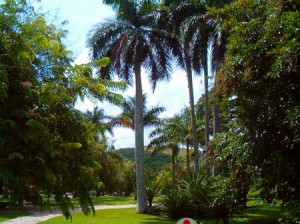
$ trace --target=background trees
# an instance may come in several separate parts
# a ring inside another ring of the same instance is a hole
[[[122,127],[129,128],[133,130],[134,130],[135,124],[135,118],[134,116],[135,112],[135,108],[136,102],[135,97],[128,97],[128,98],[124,100],[121,106],[122,110],[121,114],[114,116],[111,121],[111,125],[114,127]],[[157,126],[159,125],[161,120],[160,121],[159,115],[162,113],[166,110],[164,107],[158,106],[153,106],[149,108],[148,109],[147,100],[147,95],[143,94],[143,111],[144,127],[150,127]]]
[[[79,195],[81,205],[86,213],[92,210],[88,191],[97,188],[96,174],[108,190],[123,190],[124,176],[133,181],[132,171],[128,177],[119,170],[133,170],[133,166],[126,163],[112,152],[106,150],[105,132],[113,122],[107,122],[101,110],[83,113],[73,108],[76,100],[87,96],[116,103],[122,103],[122,97],[109,90],[123,88],[125,83],[116,83],[110,80],[116,71],[130,83],[135,77],[138,84],[136,97],[124,102],[124,112],[115,120],[115,124],[124,125],[136,129],[138,145],[135,149],[143,151],[143,126],[147,124],[146,117],[150,117],[154,124],[158,123],[157,116],[162,108],[154,109],[147,115],[140,82],[141,66],[147,67],[153,84],[169,75],[171,55],[181,56],[181,49],[178,40],[183,40],[186,55],[191,59],[195,70],[208,70],[209,49],[219,49],[213,55],[217,56],[212,64],[219,70],[214,91],[222,104],[222,115],[226,120],[224,132],[216,135],[210,145],[211,153],[207,161],[217,165],[217,178],[206,177],[209,183],[205,188],[212,199],[206,205],[211,208],[222,209],[227,218],[237,208],[244,208],[251,189],[255,189],[266,202],[280,202],[285,210],[282,222],[294,223],[299,221],[299,114],[299,37],[299,1],[272,1],[238,0],[223,7],[220,1],[206,2],[186,1],[176,9],[182,26],[171,27],[189,31],[175,38],[173,30],[153,19],[153,9],[166,6],[157,5],[144,1],[137,3],[133,1],[106,1],[117,9],[119,14],[115,21],[110,21],[96,28],[89,42],[94,50],[94,57],[110,56],[112,63],[106,58],[84,65],[72,66],[71,54],[62,43],[65,32],[48,23],[43,15],[37,13],[22,1],[8,1],[0,7],[0,181],[10,192],[10,203],[22,206],[24,199],[40,204],[44,203],[39,193],[53,194],[67,217],[72,206],[66,192],[71,191]],[[151,144],[155,150],[171,148],[173,152],[173,186],[176,187],[178,166],[176,154],[184,143],[188,149],[191,143],[190,126],[185,112],[167,119],[155,132],[156,137]],[[137,167],[138,173],[140,212],[144,210],[142,161],[136,156],[141,166]],[[197,116],[200,143],[204,143],[203,104],[196,109],[200,112]],[[161,12],[166,14],[178,6],[178,1],[164,1],[173,8]],[[200,187],[190,190],[191,200],[197,194]],[[176,192],[174,199],[184,199],[182,192]],[[100,72],[94,76],[91,69],[96,67]],[[192,4],[199,6],[203,10],[194,10]],[[227,51],[223,60],[225,45]]]
[[[252,169],[258,168],[256,179],[261,178],[259,182],[262,189],[262,197],[269,201],[280,199],[287,208],[287,213],[294,223],[299,215],[299,205],[299,186],[297,180],[299,176],[299,137],[298,133],[299,129],[299,101],[299,62],[299,40],[300,36],[299,29],[299,4],[294,1],[266,1],[262,2],[250,1],[237,1],[219,11],[218,17],[223,20],[222,24],[224,29],[229,33],[226,59],[218,77],[221,84],[218,90],[231,113],[231,118],[235,121],[237,128],[229,130],[241,134],[235,136],[245,139],[251,150],[246,150],[241,145],[239,150],[245,152],[249,156]],[[290,210],[292,204],[294,209]]]
[[[95,180],[93,176],[93,170],[99,168],[98,163],[93,160],[92,155],[98,130],[82,113],[74,108],[76,100],[85,96],[89,96],[99,100],[107,100],[117,103],[121,101],[122,97],[111,92],[111,88],[118,88],[123,85],[92,77],[92,67],[106,66],[107,60],[101,60],[85,65],[71,66],[72,59],[71,54],[61,42],[67,32],[56,28],[53,24],[47,24],[44,15],[36,13],[33,8],[22,1],[6,1],[0,8],[0,40],[0,159],[0,181],[10,192],[10,201],[12,205],[22,206],[24,199],[40,204],[46,203],[41,198],[41,193],[54,194],[65,215],[70,218],[69,208],[73,208],[65,192],[76,192],[79,196],[81,205],[85,213],[89,213],[93,208],[89,196],[89,191],[95,187]]]

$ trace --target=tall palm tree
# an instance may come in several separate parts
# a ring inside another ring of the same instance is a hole
[[[117,18],[98,24],[91,33],[88,43],[92,50],[95,59],[107,56],[110,58],[111,62],[109,66],[101,71],[103,77],[110,78],[110,73],[115,72],[129,83],[132,83],[133,76],[135,80],[136,101],[135,110],[135,148],[136,170],[137,202],[137,213],[142,213],[146,210],[147,206],[145,187],[144,170],[144,134],[143,129],[144,125],[143,106],[143,97],[141,71],[141,67],[144,66],[148,72],[150,81],[154,90],[158,81],[169,77],[170,63],[171,55],[180,56],[180,51],[176,47],[176,39],[163,30],[154,29],[152,22],[149,18],[148,13],[152,5],[148,3],[138,4],[128,0],[117,2],[115,6],[119,5]]]
[[[212,18],[210,21],[213,28],[213,32],[211,48],[211,52],[212,52],[211,56],[212,72],[215,76],[214,85],[214,89],[217,89],[218,81],[217,72],[220,70],[222,62],[223,62],[225,54],[227,41],[227,34],[222,30],[220,25],[216,20]],[[222,132],[222,122],[220,108],[216,95],[215,91],[214,94],[214,132],[214,136],[219,133]],[[210,4],[216,7],[221,7],[233,1],[231,0],[224,0],[220,1],[212,2]]]
[[[178,12],[173,9],[178,5],[180,1],[162,1],[162,4],[168,7],[164,7],[161,9],[156,11],[156,15],[158,27],[162,29],[168,30],[170,33],[174,33],[177,37],[179,42],[183,57],[181,60],[177,60],[178,65],[185,70],[188,83],[189,98],[190,108],[191,132],[191,137],[193,144],[194,152],[194,156],[195,172],[199,171],[199,160],[198,141],[196,131],[195,105],[194,100],[193,82],[192,69],[192,65],[190,51],[190,45],[183,42],[179,32],[179,25],[181,21],[185,18],[182,13],[175,13]]]
[[[134,130],[135,122],[135,118],[134,116],[135,112],[135,108],[136,102],[135,97],[128,97],[128,98],[124,100],[123,104],[121,106],[123,110],[120,114],[115,116],[111,121],[113,127],[119,126],[120,127],[130,128],[130,129]],[[147,95],[143,93],[143,111],[144,127],[150,127],[157,126],[160,124],[161,120],[159,117],[160,114],[166,110],[166,108],[165,107],[157,106],[153,106],[149,108],[147,108]]]
[[[207,8],[211,6],[216,6],[218,7],[231,1],[229,0],[211,0],[205,2],[200,0],[198,1],[186,1],[178,6],[174,13],[181,14],[185,14],[184,19],[180,21],[182,38],[185,45],[190,46],[193,68],[200,74],[202,70],[204,74],[205,102],[205,151],[208,152],[209,134],[209,98],[208,75],[208,62],[209,64],[208,52],[211,46],[212,52],[212,69],[214,72],[218,70],[224,54],[225,48],[225,38],[218,25],[214,19],[207,14]],[[219,106],[215,104],[215,124],[215,129],[218,133],[220,130],[220,123]]]
[[[165,150],[171,149],[172,153],[172,185],[175,190],[176,186],[176,158],[178,155],[179,150],[179,146],[181,142],[181,133],[182,132],[178,131],[179,116],[174,116],[174,117],[167,119],[164,120],[159,127],[156,128],[150,135],[151,138],[153,138],[150,142],[147,148],[153,150],[151,154],[154,154],[160,151]]]
[[[196,133],[196,127],[195,108],[193,88],[191,61],[190,55],[189,52],[190,50],[189,45],[184,43],[183,46],[184,57],[186,74],[188,83],[189,96],[190,104],[190,113],[192,129],[191,128],[192,134],[192,138],[194,150],[195,170],[197,173],[199,170],[199,156],[198,145],[198,141]]]
[[[211,32],[211,27],[207,25],[206,15],[203,11],[203,5],[199,3],[186,3],[180,6],[181,11],[184,7],[187,8],[195,8],[195,9],[199,8],[200,9],[195,11],[200,13],[194,13],[186,18],[181,25],[182,29],[182,35],[183,41],[186,45],[191,46],[191,50],[190,54],[192,54],[193,66],[196,71],[199,72],[203,69],[204,75],[205,101],[205,150],[208,151],[209,133],[209,100],[208,77],[208,49]]]

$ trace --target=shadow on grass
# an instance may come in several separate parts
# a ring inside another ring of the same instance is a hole
[[[130,204],[134,204],[137,202],[135,201],[134,201],[133,197],[115,196],[102,196],[98,197],[92,197],[93,204],[96,205],[115,205]],[[75,205],[79,204],[78,198],[76,198],[72,199],[72,201]]]
[[[278,223],[278,219],[279,219],[281,215],[281,211],[279,207],[265,206],[255,206],[247,209],[243,214],[238,217],[236,217],[232,218],[230,223],[235,224],[239,223],[248,224],[254,224],[258,223],[267,224],[274,224]]]
[[[0,214],[0,222],[15,218],[23,216],[27,216],[31,215],[31,213],[22,211],[14,211],[4,210],[6,211],[1,211]]]

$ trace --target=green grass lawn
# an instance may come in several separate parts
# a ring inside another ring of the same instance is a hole
[[[136,202],[133,197],[114,196],[113,196],[102,196],[98,197],[92,197],[93,204],[96,205],[116,205],[131,204],[135,204]],[[71,199],[75,206],[79,204],[78,198]]]
[[[137,224],[141,223],[148,224],[154,223],[167,224],[174,224],[175,222],[165,217],[161,217],[157,216],[142,214],[136,214],[134,207],[129,209],[112,209],[100,210],[96,211],[96,215],[94,217],[90,215],[91,216],[85,216],[81,213],[75,213],[73,216],[72,224],[80,224],[84,223],[93,224],[121,224],[119,223],[126,224]],[[60,216],[40,223],[47,224],[63,224],[70,223],[70,221],[66,221],[65,217]]]
[[[100,210],[96,211],[96,216],[85,216],[80,212],[74,214],[72,223],[77,224],[81,223],[98,224],[114,224],[125,223],[144,224],[159,223],[163,224],[176,223],[176,220],[171,220],[166,217],[162,217],[143,214],[136,214],[135,209],[129,208],[131,209],[114,209]],[[263,206],[248,208],[244,213],[239,216],[230,219],[230,224],[275,224],[281,213],[279,207]],[[70,221],[66,221],[64,217],[60,216],[40,223],[47,224],[64,224],[70,223]],[[204,221],[200,221],[197,223],[206,224],[214,224],[217,222],[214,220],[206,220]]]
[[[280,207],[276,206],[254,206],[249,208],[239,217],[231,218],[232,224],[236,224],[240,223],[247,224],[259,223],[266,224],[273,224],[278,223],[278,219],[280,218],[281,214],[281,212]]]
[[[161,217],[143,214],[136,214],[135,209],[129,208],[131,209],[114,209],[100,210],[96,211],[96,215],[94,218],[92,215],[88,216],[84,216],[81,212],[74,213],[73,218],[73,223],[100,223],[114,224],[123,223],[145,223],[143,224],[160,223],[165,224],[172,223],[176,223],[176,221],[168,219],[167,217]],[[280,216],[281,215],[281,211],[279,206],[265,206],[262,202],[254,201],[254,200],[248,203],[249,208],[240,215],[234,217],[230,219],[230,224],[254,224],[252,223],[260,224],[275,224]],[[112,196],[100,196],[99,198],[93,197],[92,198],[94,205],[111,205],[134,204],[137,202],[132,197]],[[0,222],[10,219],[22,216],[30,215],[30,213],[18,211],[16,212],[11,211],[7,211],[4,213],[0,213]],[[47,223],[51,224],[60,223],[70,223],[70,221],[66,221],[65,217],[61,216],[41,223]],[[216,220],[208,220],[206,221],[202,221],[202,224],[214,224]],[[78,199],[76,198],[71,200],[78,206]]]
[[[6,212],[1,212],[0,215],[0,222],[15,218],[22,216],[27,216],[31,214],[32,213],[21,211],[4,211]]]
[[[94,205],[116,205],[131,204],[135,204],[136,202],[133,197],[112,196],[101,196],[99,197],[92,197],[92,202],[93,200]],[[31,214],[31,213],[26,212],[22,211],[18,211],[2,210],[4,211],[0,212],[0,222],[3,221],[19,217],[23,216],[27,216]],[[75,198],[71,200],[73,202],[75,206],[79,206],[78,198]],[[5,202],[8,200],[0,198],[0,202]],[[57,205],[56,204],[54,201],[50,203],[53,206]]]

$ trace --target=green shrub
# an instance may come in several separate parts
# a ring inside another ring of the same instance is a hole
[[[216,177],[209,177],[202,173],[194,173],[185,176],[178,181],[178,189],[170,191],[166,194],[164,196],[162,200],[162,204],[169,217],[174,218],[180,218],[187,216],[202,220],[209,219],[221,220],[225,223],[229,223],[229,216],[238,210],[239,206],[238,206],[235,193],[231,189],[226,178]]]
[[[147,199],[149,207],[152,207],[153,200],[155,196],[158,196],[162,189],[162,185],[157,181],[150,179],[152,180],[147,181],[146,186],[146,191]]]
[[[280,219],[280,224],[281,224],[300,223],[300,201],[292,201],[285,203],[282,205],[283,209],[283,214],[281,218]]]
[[[189,201],[187,196],[184,190],[178,189],[174,189],[169,191],[164,195],[162,196],[160,202],[163,208],[163,210],[168,216],[169,217],[173,219],[178,219],[182,217],[189,216],[190,214]]]

